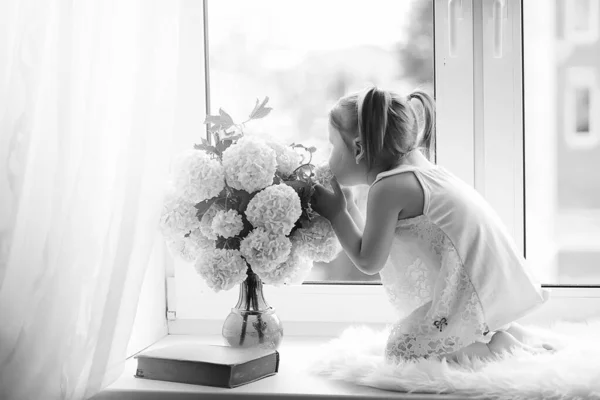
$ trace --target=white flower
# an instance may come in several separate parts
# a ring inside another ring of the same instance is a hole
[[[261,227],[278,234],[288,235],[301,215],[302,211],[300,198],[293,188],[285,184],[279,184],[268,187],[254,196],[249,203],[245,213],[250,223],[255,227]]]
[[[272,141],[266,143],[275,151],[276,155],[277,165],[277,169],[282,175],[287,176],[291,175],[300,165],[302,161],[302,156],[290,146],[286,146],[278,142]]]
[[[333,189],[330,183],[331,180],[334,176],[330,168],[329,163],[325,163],[316,167],[313,172],[314,172],[315,176],[313,177],[314,181],[323,186],[328,190],[333,191]]]
[[[276,155],[274,150],[261,140],[257,138],[249,137],[244,136],[223,152],[223,165],[225,172],[227,183],[232,187],[239,190],[244,190],[250,193],[260,190],[272,184],[277,165]]]
[[[178,239],[172,239],[170,238],[166,240],[167,246],[170,252],[173,257],[177,257],[187,262],[192,262],[196,260],[198,256],[197,249],[187,238],[183,237]]]
[[[190,233],[187,237],[173,238],[167,239],[167,246],[172,255],[180,258],[187,262],[191,262],[195,261],[205,253],[215,248],[215,241],[207,238],[201,234],[200,229],[197,228]]]
[[[233,237],[237,235],[242,231],[244,227],[242,217],[236,210],[232,210],[224,211],[222,210],[217,212],[213,219],[211,224],[212,230],[215,234],[224,238],[228,238]]]
[[[200,226],[200,222],[197,217],[197,210],[194,206],[194,204],[187,201],[171,192],[166,195],[159,224],[163,235],[168,238],[179,238]]]
[[[214,249],[216,244],[214,240],[207,237],[201,232],[201,229],[197,228],[189,233],[188,239],[194,242],[199,249],[204,252]]]
[[[219,161],[210,157],[206,152],[199,150],[188,150],[180,155],[174,162],[174,184],[178,192],[186,200],[195,204],[212,198],[216,196],[222,191],[225,186],[225,179],[224,169]]]
[[[261,271],[257,273],[263,282],[274,286],[291,285],[298,285],[302,284],[309,274],[312,268],[313,264],[312,260],[302,255],[297,246],[293,246],[290,254],[287,260],[279,265],[274,269],[270,271]]]
[[[216,292],[229,290],[242,282],[246,279],[247,266],[244,260],[240,256],[239,250],[223,249],[219,249],[215,248],[198,259],[195,264],[195,269],[204,279],[209,287]]]
[[[256,228],[243,239],[240,245],[240,251],[242,255],[250,265],[254,272],[258,273],[272,270],[278,265],[284,262],[290,254],[292,245],[290,241],[285,235],[273,233],[261,228]]]
[[[305,224],[294,232],[290,238],[294,244],[299,246],[301,254],[317,262],[329,262],[333,260],[341,250],[340,244],[330,223],[326,218],[319,216],[314,216],[312,220]]]
[[[212,226],[213,220],[217,213],[223,209],[221,207],[213,203],[206,212],[205,212],[200,220],[199,227],[203,235],[210,239],[217,240],[217,234],[213,231]]]

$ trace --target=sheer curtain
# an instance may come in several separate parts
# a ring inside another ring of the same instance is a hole
[[[78,399],[92,396],[121,372],[142,281],[156,230],[172,146],[178,76],[180,2],[175,0],[4,0],[0,2],[0,399]]]

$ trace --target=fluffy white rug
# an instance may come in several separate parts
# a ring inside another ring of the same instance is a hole
[[[383,354],[389,330],[376,331],[363,326],[349,328],[340,336],[317,349],[318,357],[314,357],[311,366],[314,373],[336,379],[392,391],[426,393],[450,393],[474,397],[497,399],[600,399],[600,320],[586,323],[557,323],[547,331],[532,327],[550,343],[557,344],[560,348],[557,352],[538,355],[522,352],[507,354],[495,361],[485,361],[481,359],[464,359],[459,363],[434,360],[422,360],[403,363],[397,366],[385,363]]]

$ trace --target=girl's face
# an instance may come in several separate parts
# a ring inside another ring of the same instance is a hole
[[[358,185],[367,183],[367,174],[368,170],[362,157],[357,161],[357,152],[355,146],[350,146],[344,140],[341,133],[333,126],[330,123],[328,127],[329,135],[329,140],[333,147],[330,157],[329,162],[330,167],[333,174],[341,185],[348,186]]]

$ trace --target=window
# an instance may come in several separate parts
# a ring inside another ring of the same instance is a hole
[[[373,83],[405,92],[421,85],[431,90],[434,80],[437,109],[437,161],[482,193],[503,219],[536,276],[546,285],[600,285],[600,181],[594,174],[600,165],[600,146],[577,147],[567,144],[568,135],[581,142],[597,136],[597,74],[600,70],[598,42],[572,46],[565,52],[563,33],[565,0],[540,0],[472,1],[434,0],[353,2],[308,0],[301,2],[208,0],[209,98],[213,113],[220,105],[240,121],[258,96],[269,95],[275,111],[260,124],[247,127],[257,134],[269,134],[288,141],[301,141],[321,148],[316,161],[327,159],[326,110],[341,94]],[[318,266],[310,284],[286,288],[265,288],[266,298],[292,334],[339,333],[340,325],[351,322],[394,322],[395,314],[378,283],[366,280],[373,277],[348,275],[357,270],[346,261],[340,262],[342,275],[332,275],[329,266]],[[168,304],[176,304],[176,318],[169,322],[169,333],[219,333],[223,320],[238,298],[237,290],[213,294],[189,265],[176,263],[168,273]],[[600,310],[600,300],[589,307],[574,306],[578,297],[598,297],[597,289],[576,288],[553,292],[553,297],[569,299],[544,316],[585,318]],[[336,285],[332,280],[355,284]],[[316,331],[309,322],[320,322]]]
[[[433,57],[433,0],[404,1],[380,0],[365,2],[350,2],[341,0],[289,2],[270,0],[221,0],[208,2],[209,71],[210,103],[214,113],[221,106],[241,122],[257,97],[270,96],[274,112],[263,120],[254,121],[247,126],[249,132],[274,137],[288,144],[295,142],[317,146],[318,152],[313,159],[317,164],[327,161],[330,150],[327,134],[327,112],[337,99],[346,94],[374,84],[406,94],[418,87],[433,91],[434,72]],[[308,281],[378,281],[378,275],[371,276],[360,273],[343,252],[330,264],[316,263]],[[364,205],[368,188],[360,188],[357,192],[359,203]]]
[[[526,178],[525,183],[526,199],[526,241],[527,257],[544,283],[555,284],[595,285],[600,284],[600,180],[597,173],[600,167],[600,149],[597,117],[599,112],[597,101],[598,91],[597,73],[600,69],[600,58],[588,56],[600,53],[600,42],[570,45],[569,55],[560,57],[563,47],[554,27],[560,26],[563,16],[561,6],[565,6],[566,32],[587,32],[599,23],[600,15],[596,1],[578,1],[580,0],[542,9],[524,2],[524,28],[525,152]]]

